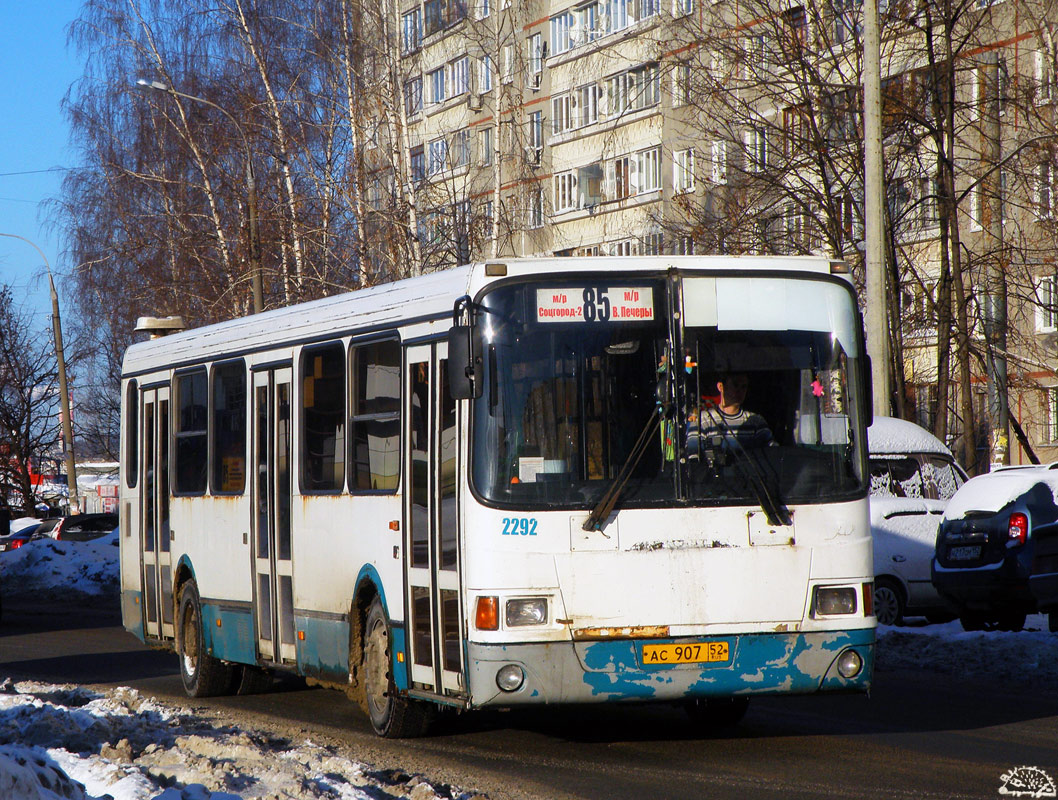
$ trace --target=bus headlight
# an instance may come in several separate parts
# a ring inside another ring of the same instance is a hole
[[[812,609],[812,616],[846,615],[855,613],[857,609],[856,590],[851,587],[835,587],[815,586],[814,591]]]
[[[506,601],[505,619],[507,627],[514,627],[546,624],[548,618],[547,603],[547,598],[521,598]]]
[[[521,688],[525,678],[525,673],[519,665],[509,664],[500,668],[496,676],[496,684],[501,691],[508,692],[513,692]]]

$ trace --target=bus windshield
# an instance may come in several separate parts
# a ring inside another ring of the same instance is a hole
[[[681,283],[625,276],[606,285],[598,277],[496,288],[482,298],[478,320],[485,346],[484,390],[473,409],[472,479],[475,491],[486,503],[517,508],[591,508],[628,466],[629,476],[621,488],[620,507],[672,505],[756,505],[831,502],[864,494],[865,446],[857,435],[862,394],[852,295],[843,287],[816,281],[825,291],[816,299],[811,320],[789,312],[762,318],[758,310],[729,315],[717,307],[748,287],[767,295],[769,289],[740,278],[687,278]],[[737,412],[731,404],[733,389],[723,398],[725,382],[743,392]],[[650,440],[633,453],[644,429]]]

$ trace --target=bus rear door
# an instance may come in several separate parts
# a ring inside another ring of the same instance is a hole
[[[142,393],[142,457],[140,461],[140,515],[142,579],[144,606],[144,632],[147,637],[174,637],[174,610],[171,559],[170,503],[169,480],[169,440],[170,390],[168,385],[146,388]]]

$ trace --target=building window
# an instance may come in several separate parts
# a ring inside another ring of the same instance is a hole
[[[579,208],[591,208],[602,202],[603,167],[601,163],[593,163],[582,167],[577,170],[577,187],[578,191],[577,204]]]
[[[727,183],[727,142],[723,140],[714,140],[711,144],[711,153],[710,178],[713,184],[720,185]]]
[[[478,61],[479,69],[479,93],[485,93],[490,92],[493,87],[493,66],[491,56],[485,55]]]
[[[543,192],[539,188],[535,188],[530,191],[529,198],[528,228],[532,229],[540,228],[544,225],[543,202]]]
[[[469,92],[469,59],[466,55],[451,63],[450,67],[451,77],[449,82],[451,89],[449,93],[449,97],[455,97]]]
[[[213,404],[211,409],[212,423],[210,440],[212,451],[212,493],[217,494],[242,494],[245,488],[247,399],[245,363],[241,360],[215,366],[212,372]]]
[[[1048,387],[1043,390],[1044,420],[1044,441],[1049,444],[1053,444],[1058,443],[1058,388],[1054,387]]]
[[[301,437],[300,456],[302,493],[309,493],[341,491],[345,478],[345,390],[346,385],[344,348],[339,342],[305,349],[301,361]]]
[[[444,138],[432,140],[428,143],[427,176],[433,176],[445,170],[448,165],[448,143]]]
[[[528,147],[531,163],[539,164],[542,152],[543,144],[543,121],[542,112],[537,111],[529,114],[528,121]]]
[[[404,84],[405,102],[405,112],[408,117],[412,117],[422,112],[423,104],[423,93],[422,95],[423,84],[421,76],[410,79]]]
[[[1037,165],[1035,180],[1035,203],[1039,218],[1050,218],[1054,213],[1054,167],[1051,162],[1047,161]]]
[[[769,161],[769,152],[767,131],[762,128],[752,128],[745,132],[746,162],[747,171],[758,173],[767,169]]]
[[[570,94],[564,94],[552,98],[552,133],[556,135],[572,129],[573,125],[572,104],[572,98]]]
[[[690,103],[691,83],[691,65],[686,62],[680,62],[674,65],[672,72],[673,90],[673,106],[676,107],[686,105]]]
[[[480,129],[478,133],[479,163],[483,166],[488,166],[492,164],[493,156],[493,128],[491,126]]]
[[[412,148],[410,155],[410,174],[411,180],[415,183],[421,182],[425,177],[425,158],[423,146],[419,146]]]
[[[512,83],[514,79],[515,63],[514,44],[505,44],[502,51],[503,55],[501,83],[508,84]]]
[[[693,191],[695,187],[694,164],[694,149],[685,149],[674,152],[674,164],[673,187],[675,192],[679,193]]]
[[[541,75],[543,68],[543,47],[541,34],[535,33],[526,39],[528,64],[531,85],[535,88],[540,87]]]
[[[572,12],[566,11],[551,17],[550,23],[551,31],[551,52],[556,55],[566,52],[571,48],[571,33],[574,23],[574,16]]]
[[[453,136],[452,145],[453,156],[452,157],[452,167],[457,168],[467,166],[470,162],[470,131],[465,129],[456,132]]]
[[[1048,51],[1042,47],[1034,52],[1035,100],[1037,104],[1044,104],[1052,102],[1055,97],[1055,59]]]
[[[1035,292],[1037,301],[1036,316],[1036,331],[1041,332],[1054,332],[1058,326],[1058,296],[1056,296],[1056,279],[1054,275],[1049,275],[1038,278]]]
[[[173,438],[175,447],[174,494],[201,494],[206,490],[208,457],[207,436],[208,402],[208,383],[206,370],[202,368],[178,375],[175,381],[175,404],[176,414]]]
[[[446,89],[445,68],[441,67],[427,73],[426,80],[428,93],[427,102],[432,105],[445,102],[446,96]]]
[[[694,244],[692,236],[680,236],[675,241],[673,247],[674,255],[694,255]]]
[[[480,19],[485,19],[491,14],[491,0],[476,0],[476,5],[477,17]]]
[[[660,101],[660,72],[657,64],[647,64],[632,70],[612,76],[608,80],[609,107],[607,112],[612,115],[620,114],[627,110],[636,110],[657,105]]]
[[[643,20],[658,15],[660,11],[660,0],[638,0],[638,19]]]
[[[674,18],[688,15],[692,13],[694,9],[694,0],[674,0],[673,11]]]
[[[422,34],[422,21],[421,10],[416,8],[404,14],[402,18],[402,49],[405,54],[418,50],[421,44]]]
[[[575,209],[577,198],[577,180],[576,175],[572,170],[554,175],[554,200],[553,205],[555,213],[559,213]]]
[[[583,127],[597,122],[598,116],[598,103],[599,87],[594,83],[579,87],[573,94],[573,113],[575,127]]]
[[[351,492],[395,491],[398,485],[400,458],[400,342],[394,338],[357,346],[351,348],[351,365],[350,370],[352,407],[350,411],[350,488]]]

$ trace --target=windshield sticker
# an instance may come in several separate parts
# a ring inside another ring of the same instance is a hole
[[[536,322],[570,322],[595,323],[641,321],[654,321],[653,287],[587,287],[579,288],[570,287],[558,289],[537,289]]]

